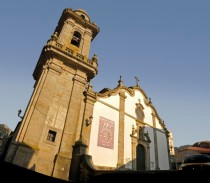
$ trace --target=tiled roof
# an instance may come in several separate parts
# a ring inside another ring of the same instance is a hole
[[[200,153],[210,153],[210,148],[194,147],[192,146],[185,148],[179,151],[179,152],[188,150],[192,151],[196,151]]]

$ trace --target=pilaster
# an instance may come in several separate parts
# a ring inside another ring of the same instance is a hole
[[[153,127],[154,141],[155,156],[155,170],[159,170],[160,169],[159,166],[159,161],[158,148],[157,133],[156,126],[156,122],[155,118],[156,118],[155,114],[152,113]]]
[[[63,179],[66,179],[66,176],[68,176],[70,166],[71,162],[72,154],[73,147],[72,147],[75,142],[77,134],[77,130],[80,117],[81,105],[82,104],[84,98],[83,93],[84,89],[85,91],[86,79],[78,75],[75,75],[73,79],[73,85],[68,109],[66,121],[65,123],[63,132],[61,142],[58,153],[57,158],[55,161],[55,165],[53,173],[53,176],[56,177]]]
[[[92,121],[94,117],[93,115],[93,111],[94,105],[96,101],[96,94],[93,92],[92,91],[92,86],[88,86],[91,87],[91,89],[90,89],[84,93],[85,97],[85,101],[84,114],[83,122],[84,124],[82,126],[83,129],[82,130],[83,133],[80,135],[82,135],[82,139],[85,144],[87,145],[87,149],[88,149],[90,141],[90,135],[91,131]]]
[[[125,92],[120,92],[119,97],[120,95],[119,111],[119,126],[118,130],[119,128],[118,141],[118,162],[117,166],[121,168],[125,167],[124,166],[124,120],[125,104],[125,98],[126,100]]]
[[[138,140],[137,137],[136,137],[131,134],[131,141],[132,155],[132,170],[136,170],[136,148],[138,144]]]

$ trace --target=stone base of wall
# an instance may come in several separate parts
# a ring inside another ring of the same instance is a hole
[[[206,171],[200,172],[193,171],[191,172],[186,172],[179,170],[175,170],[169,171],[171,170],[163,171],[165,170],[153,171],[138,171],[140,172],[132,171],[101,171],[97,170],[89,174],[89,179],[85,182],[84,182],[84,178],[82,182],[83,183],[90,183],[109,182],[114,182],[114,181],[118,182],[122,180],[122,182],[135,182],[139,179],[139,182],[144,181],[150,182],[150,180],[161,180],[163,183],[171,181],[177,181],[181,182],[186,179],[192,180],[196,180],[200,181],[201,179],[204,180],[209,177],[209,172],[204,172]],[[1,180],[4,180],[4,182],[34,182],[57,183],[68,183],[72,181],[67,181],[58,179],[41,174],[28,169],[23,168],[13,164],[2,161],[0,161]]]

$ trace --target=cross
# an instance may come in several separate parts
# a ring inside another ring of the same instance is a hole
[[[136,86],[140,86],[138,84],[139,80],[138,77],[134,77],[136,80]]]

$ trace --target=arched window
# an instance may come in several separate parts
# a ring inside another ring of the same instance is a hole
[[[71,43],[72,44],[77,47],[81,46],[80,45],[81,38],[81,34],[77,31],[75,31],[72,38]]]

